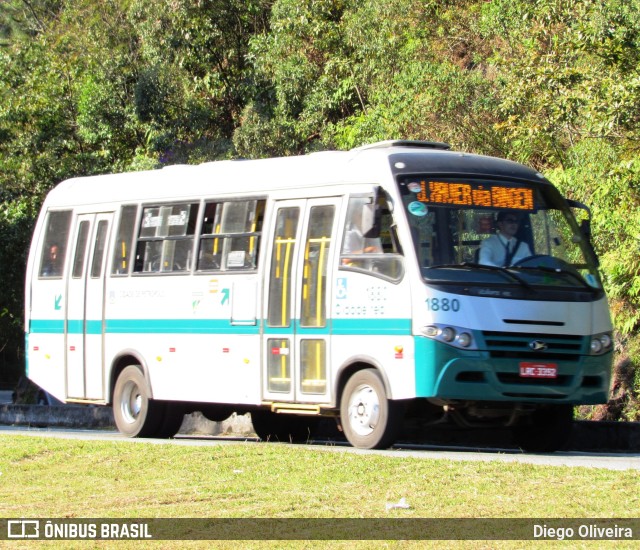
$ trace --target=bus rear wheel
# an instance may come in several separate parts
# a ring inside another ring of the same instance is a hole
[[[125,368],[118,377],[114,389],[113,410],[116,426],[121,433],[129,437],[155,437],[163,422],[163,409],[162,404],[155,402],[150,398],[145,378],[140,368],[134,364]]]
[[[363,369],[352,375],[345,386],[342,395],[340,409],[341,424],[346,438],[355,448],[376,449],[389,447],[397,438],[404,413],[404,407],[402,403],[387,399],[384,384],[374,369]]]

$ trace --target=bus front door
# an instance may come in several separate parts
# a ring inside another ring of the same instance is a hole
[[[108,213],[78,215],[77,221],[72,266],[67,284],[66,339],[66,392],[69,399],[101,400],[105,398],[104,385],[104,369],[103,360],[105,256],[113,214]]]
[[[335,259],[335,235],[340,198],[285,201],[277,202],[273,226],[271,230],[272,240],[268,272],[265,284],[264,365],[265,370],[263,392],[264,399],[273,402],[324,403],[329,401],[331,388],[329,363],[330,329],[327,314],[332,286],[328,282]]]

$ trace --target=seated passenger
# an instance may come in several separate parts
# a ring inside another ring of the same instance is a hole
[[[502,211],[497,214],[496,221],[498,232],[490,237],[482,241],[479,252],[479,263],[485,265],[489,265],[501,267],[511,266],[521,260],[532,255],[529,245],[516,237],[519,227],[519,219],[517,214],[510,212],[506,212]]]

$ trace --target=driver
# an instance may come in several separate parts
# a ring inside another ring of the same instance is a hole
[[[512,265],[523,259],[532,255],[531,251],[528,244],[517,237],[520,221],[519,217],[516,213],[505,211],[500,211],[496,217],[497,233],[482,241],[479,253],[479,263],[485,265],[489,265],[501,267],[507,267]]]

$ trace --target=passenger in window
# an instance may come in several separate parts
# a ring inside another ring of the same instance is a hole
[[[366,205],[361,206],[358,204],[356,208],[350,208],[350,218],[347,223],[346,233],[343,244],[342,254],[382,253],[383,250],[380,238],[369,238],[365,236],[363,225],[363,208],[366,208]]]
[[[383,253],[380,238],[366,238],[364,236],[359,228],[354,226],[348,229],[345,238],[343,246],[343,254]]]
[[[479,263],[485,265],[489,265],[501,267],[507,267],[512,265],[523,259],[532,255],[529,245],[518,237],[518,232],[520,225],[520,218],[518,214],[512,212],[502,211],[496,215],[496,225],[498,229],[497,233],[482,241],[479,251]]]
[[[56,277],[61,275],[62,270],[59,253],[59,246],[56,244],[52,244],[49,249],[47,256],[44,261],[43,266],[41,271],[41,275],[47,277]]]

